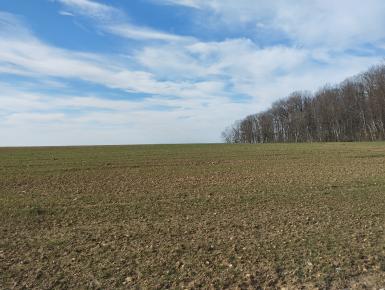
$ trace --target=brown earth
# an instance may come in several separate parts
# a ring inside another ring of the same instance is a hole
[[[385,142],[371,143],[359,143],[235,145],[176,145],[42,148],[0,148],[0,289],[167,289],[376,289],[385,288]]]

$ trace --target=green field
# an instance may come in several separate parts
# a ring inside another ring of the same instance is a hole
[[[257,145],[171,145],[41,148],[0,148],[0,289],[90,289],[132,288],[137,289],[263,289],[267,288],[306,289],[339,289],[343,288],[370,289],[385,287],[385,142],[369,143],[271,144]]]

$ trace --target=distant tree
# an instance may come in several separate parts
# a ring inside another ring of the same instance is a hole
[[[313,94],[306,92],[294,92],[288,98],[280,100],[272,104],[271,108],[263,112],[248,116],[242,120],[236,122],[222,133],[223,140],[227,143],[255,143],[278,142],[303,142],[326,141],[372,141],[385,139],[385,65],[381,65],[370,68],[367,72],[348,79],[336,86],[325,86]]]

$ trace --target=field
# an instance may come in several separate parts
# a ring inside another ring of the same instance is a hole
[[[0,289],[108,289],[121,288],[144,289],[302,289],[343,289],[379,289],[385,287],[385,142],[369,143],[271,144],[257,145],[168,145],[42,148],[0,148]]]

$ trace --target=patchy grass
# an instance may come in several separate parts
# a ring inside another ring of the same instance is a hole
[[[352,288],[360,289],[385,287],[385,142],[369,143],[272,144],[260,145],[177,145],[41,148],[0,148],[0,287],[21,289],[84,288],[184,289],[209,288],[215,289],[308,288],[333,289]]]

